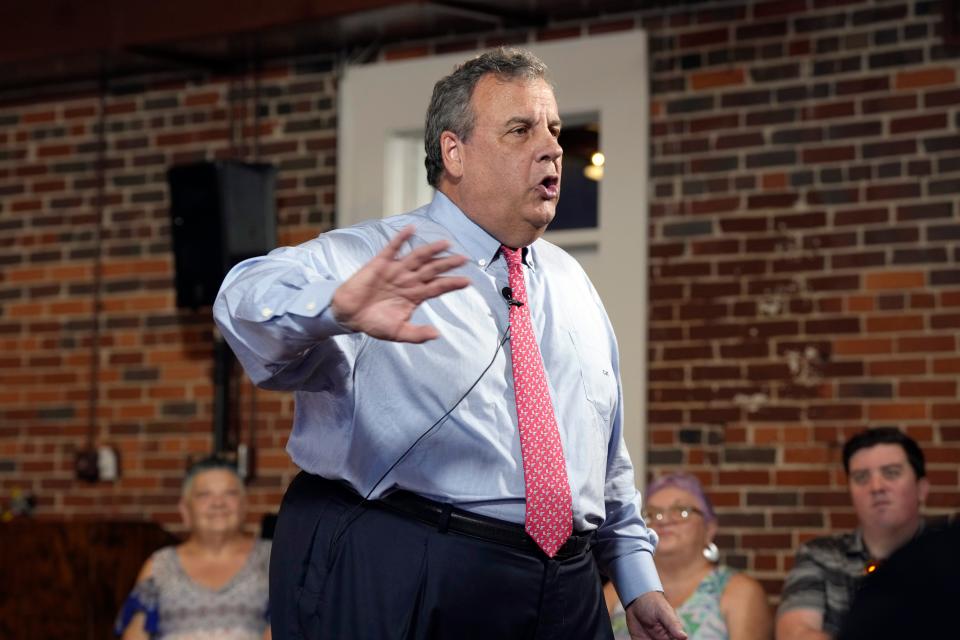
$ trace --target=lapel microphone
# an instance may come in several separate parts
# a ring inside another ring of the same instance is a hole
[[[523,307],[524,303],[520,301],[513,298],[513,293],[511,288],[508,286],[502,289],[501,292],[502,296],[505,300],[509,306]]]

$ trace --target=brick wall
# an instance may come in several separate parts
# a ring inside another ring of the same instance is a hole
[[[651,41],[652,122],[649,461],[654,474],[685,468],[699,474],[719,505],[725,558],[761,577],[774,595],[799,541],[854,524],[839,461],[839,446],[848,435],[867,426],[892,425],[907,429],[927,450],[932,489],[927,512],[952,515],[959,508],[960,402],[956,401],[960,315],[960,206],[960,58],[941,47],[937,2],[786,0],[760,3],[724,2],[552,24],[538,32],[502,32],[393,46],[380,53],[387,60],[501,44],[646,27]],[[175,310],[164,169],[182,159],[228,156],[233,145],[249,149],[253,132],[249,81],[196,77],[187,79],[145,78],[142,85],[117,86],[108,98],[102,263],[97,438],[121,450],[123,477],[115,484],[86,485],[72,480],[72,455],[87,436],[96,273],[96,95],[0,105],[0,420],[0,488],[28,487],[40,496],[42,515],[147,517],[174,525],[176,488],[186,455],[208,449],[212,407],[210,314]],[[324,66],[293,63],[267,71],[261,87],[260,157],[280,166],[279,214],[282,243],[298,242],[331,225],[334,206],[335,79]],[[251,519],[274,508],[293,470],[282,451],[292,411],[290,396],[241,388],[243,429],[252,429],[260,460]]]
[[[279,167],[277,201],[281,244],[302,242],[332,224],[336,157],[335,80],[329,62],[288,64],[265,72],[256,92],[250,78],[182,77],[148,78],[113,86],[104,103],[103,187],[98,179],[100,98],[93,91],[42,102],[22,101],[0,105],[0,374],[0,485],[5,503],[14,486],[36,494],[42,516],[151,518],[176,528],[179,484],[187,460],[209,451],[212,445],[212,324],[209,310],[176,310],[165,171],[171,164],[208,158],[253,157],[255,145],[261,159]],[[258,472],[251,488],[252,523],[264,512],[274,511],[294,471],[283,449],[292,414],[292,397],[254,391],[248,383],[240,383],[237,400],[243,437],[256,447]],[[74,452],[87,444],[91,409],[97,411],[93,427],[97,442],[117,449],[123,471],[117,483],[86,484],[73,479]],[[97,200],[102,191],[103,231],[97,250]],[[253,93],[260,98],[260,118],[253,117]],[[99,326],[99,350],[93,350],[94,326]],[[92,376],[97,376],[96,402],[91,402]],[[102,312],[93,316],[98,295]]]
[[[649,462],[656,473],[692,468],[707,484],[721,511],[722,546],[730,561],[762,576],[773,594],[797,544],[815,535],[855,526],[840,462],[840,446],[849,435],[869,426],[899,426],[919,440],[927,453],[932,488],[927,511],[948,514],[960,508],[957,464],[960,459],[957,338],[960,325],[960,207],[960,64],[940,46],[938,4],[921,2],[782,2],[731,4],[646,19],[652,35],[652,153]]]

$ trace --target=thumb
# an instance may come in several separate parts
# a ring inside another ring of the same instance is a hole
[[[665,620],[662,620],[662,623],[673,639],[680,640],[686,640],[688,637],[679,618],[673,610],[669,610]]]

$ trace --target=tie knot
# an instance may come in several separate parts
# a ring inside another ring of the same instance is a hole
[[[517,266],[521,264],[523,249],[512,249],[503,245],[502,244],[501,250],[506,260],[508,266]]]

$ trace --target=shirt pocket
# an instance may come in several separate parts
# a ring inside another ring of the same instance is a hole
[[[617,410],[618,390],[618,383],[615,376],[610,345],[605,336],[595,336],[580,330],[568,329],[568,334],[576,353],[579,364],[581,382],[584,393],[608,429]]]

